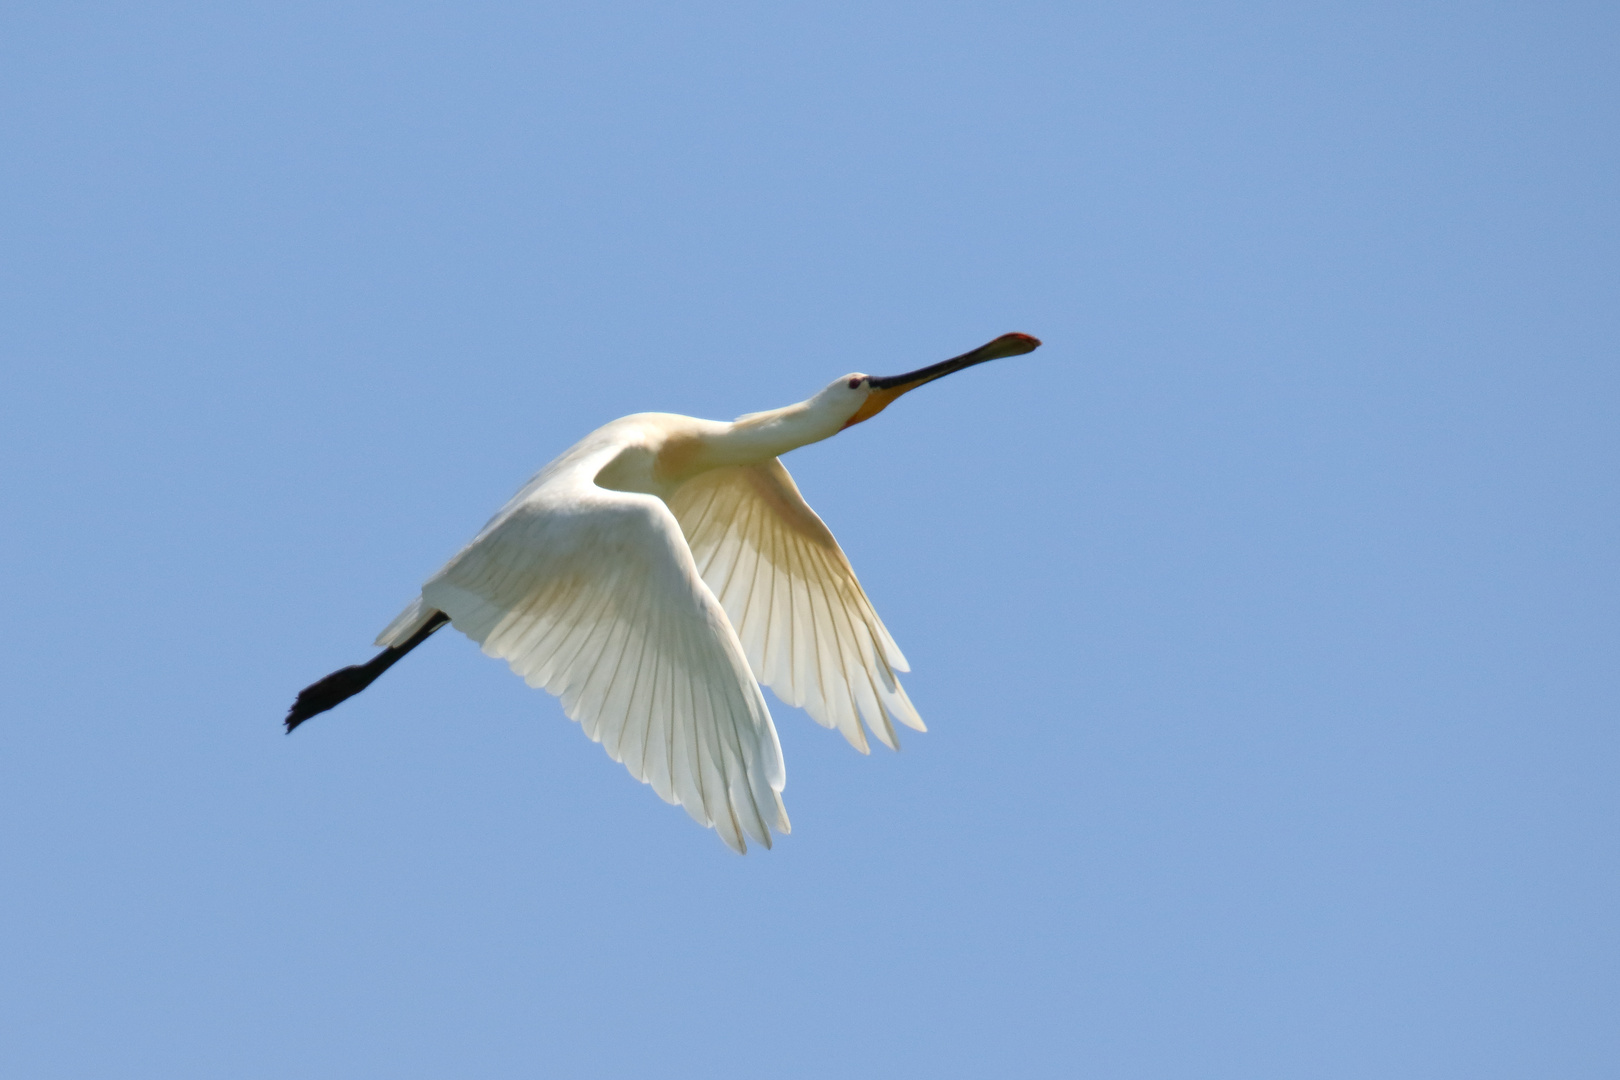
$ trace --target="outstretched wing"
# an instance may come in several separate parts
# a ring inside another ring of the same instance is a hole
[[[756,676],[790,704],[803,707],[823,726],[836,727],[861,753],[869,752],[860,717],[883,744],[898,748],[891,717],[916,730],[927,730],[895,675],[910,668],[869,601],[833,535],[805,501],[779,459],[761,465],[725,467],[703,473],[677,490],[670,503],[702,576],[729,615]]]
[[[771,827],[785,834],[790,827],[779,794],[786,781],[780,746],[764,699],[724,612],[698,574],[674,516],[657,497],[572,484],[542,486],[519,497],[423,588],[422,605],[442,611],[487,654],[505,659],[524,680],[559,697],[567,715],[666,801],[681,804],[698,823],[715,826],[727,845],[745,852],[744,832],[769,847]]]

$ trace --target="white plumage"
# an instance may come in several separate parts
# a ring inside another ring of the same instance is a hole
[[[1014,333],[950,361],[894,378],[846,375],[804,403],[723,423],[654,412],[627,417],[596,430],[537,474],[471,541],[422,587],[421,594],[377,637],[385,652],[365,667],[347,668],[305,690],[289,715],[288,728],[358,691],[447,620],[530,683],[559,697],[566,714],[635,776],[742,853],[748,835],[770,847],[772,830],[788,833],[783,755],[759,682],[868,753],[862,722],[886,746],[898,748],[894,723],[926,730],[896,676],[909,668],[828,528],[806,503],[777,455],[869,418],[909,389],[974,363],[1030,351],[1040,342]]]

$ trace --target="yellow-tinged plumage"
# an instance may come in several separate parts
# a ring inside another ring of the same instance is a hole
[[[964,355],[898,377],[843,376],[806,402],[724,423],[655,412],[624,417],[595,431],[544,468],[456,555],[425,583],[418,597],[376,638],[385,651],[369,663],[337,672],[302,691],[287,718],[288,729],[356,693],[447,620],[533,685],[558,696],[567,715],[635,776],[742,852],[748,835],[769,846],[771,830],[787,833],[782,752],[760,683],[868,753],[867,731],[897,749],[895,724],[926,730],[897,677],[908,664],[875,611],[830,530],[807,504],[777,456],[870,418],[907,391],[964,367],[1033,350],[1038,340],[1012,333]]]

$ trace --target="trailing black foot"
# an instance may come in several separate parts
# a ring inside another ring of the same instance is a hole
[[[343,668],[304,688],[297,696],[284,721],[289,733],[305,720],[330,709],[365,689],[385,671],[450,619],[442,612],[434,612],[429,621],[402,645],[386,648],[367,663]]]

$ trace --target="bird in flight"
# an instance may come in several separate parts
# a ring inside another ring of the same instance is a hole
[[[912,389],[972,365],[1034,351],[1041,341],[1013,332],[951,359],[898,376],[842,375],[805,402],[721,422],[664,413],[631,414],[594,431],[536,474],[375,639],[384,650],[367,663],[344,668],[300,691],[285,720],[287,731],[359,692],[448,622],[528,682],[559,697],[566,714],[635,776],[742,853],[749,835],[769,848],[772,829],[787,834],[782,750],[759,683],[868,753],[862,721],[882,744],[898,749],[894,721],[921,732],[926,728],[895,675],[910,668],[866,596],[837,541],[803,498],[778,456],[867,420]]]

